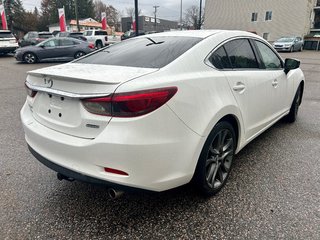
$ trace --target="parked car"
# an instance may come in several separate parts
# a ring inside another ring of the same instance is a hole
[[[84,37],[82,32],[60,32],[58,33],[54,36],[59,37],[68,37],[75,38],[81,40],[86,41],[88,40]]]
[[[23,61],[27,63],[36,63],[36,62],[52,60],[56,61],[60,60],[65,61],[69,61],[83,56],[93,51],[94,47],[93,45],[83,41],[77,39],[71,38],[57,38],[53,37],[34,46],[29,46],[17,49],[16,52],[15,57],[17,61]]]
[[[17,41],[15,37],[11,32],[12,31],[6,30],[0,30],[0,54],[3,54],[12,53],[19,47]]]
[[[248,143],[283,117],[292,123],[296,120],[303,93],[305,79],[298,60],[290,59],[283,60],[267,41],[257,35],[242,31],[210,30],[168,32],[136,37],[108,47],[68,64],[45,68],[29,72],[25,83],[28,94],[26,102],[21,111],[21,117],[27,143],[32,154],[41,162],[58,173],[58,179],[76,179],[93,183],[104,184],[110,187],[109,193],[113,197],[117,196],[120,190],[132,188],[154,191],[163,191],[188,183],[192,181],[198,190],[209,196],[218,192],[226,183],[236,154]]]
[[[87,40],[90,43],[94,44],[94,46],[98,49],[99,49],[105,46],[109,45],[108,42],[108,35],[106,31],[102,30],[86,30],[88,31],[84,31],[83,35]]]
[[[130,30],[126,32],[122,35],[121,36],[121,40],[124,40],[135,37],[136,36],[136,32],[131,30]],[[139,31],[139,36],[141,35],[145,35],[145,32],[143,31]]]
[[[35,45],[49,38],[53,37],[53,35],[49,32],[36,32],[32,31],[34,32],[28,32],[19,42],[19,46],[22,47],[31,45]]]
[[[279,39],[273,43],[273,47],[278,51],[287,51],[291,52],[296,51],[302,51],[304,42],[302,38],[300,37],[284,37]]]

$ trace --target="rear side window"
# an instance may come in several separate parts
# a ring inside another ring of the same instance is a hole
[[[228,68],[232,68],[228,57],[225,50],[223,46],[222,46],[213,53],[209,58],[209,60],[216,68],[221,69]]]
[[[39,38],[51,38],[52,36],[52,34],[39,34]]]
[[[61,39],[60,42],[61,40],[61,45],[64,46],[70,46],[75,45],[74,41],[70,39]]]
[[[14,36],[9,32],[0,32],[0,38],[14,38]]]
[[[107,32],[103,31],[95,31],[95,35],[107,35]]]
[[[140,38],[130,39],[117,44],[112,45],[96,53],[79,60],[75,62],[82,63],[111,65],[135,67],[150,68],[160,68],[165,66],[177,58],[202,40],[202,38],[192,37],[146,37]]]
[[[254,53],[248,39],[237,39],[229,42],[224,45],[226,51],[228,55],[233,68],[244,68],[246,69],[259,68],[259,66]]]
[[[82,34],[85,36],[91,36],[92,35],[92,31],[87,31]]]

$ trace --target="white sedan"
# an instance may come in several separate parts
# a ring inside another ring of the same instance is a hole
[[[208,196],[215,194],[225,185],[235,156],[244,146],[280,119],[286,117],[289,122],[295,122],[304,87],[304,75],[299,67],[300,62],[293,59],[282,60],[270,44],[257,35],[241,31],[210,30],[157,33],[138,37],[108,47],[69,63],[29,72],[25,83],[28,93],[26,102],[21,111],[21,117],[28,146],[33,155],[41,162],[58,173],[59,179],[73,179],[110,186],[114,189],[111,195],[116,196],[118,190],[135,189],[162,191],[192,182],[199,191]]]

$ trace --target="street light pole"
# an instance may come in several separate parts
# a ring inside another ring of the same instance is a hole
[[[157,12],[157,8],[159,8],[159,6],[153,6],[154,10],[155,9],[154,13],[155,17],[155,30],[156,32],[157,20],[157,14],[156,16]]]
[[[202,0],[200,0],[200,4],[199,15],[199,23],[198,28],[200,31],[201,28],[202,23],[201,25],[202,22],[202,18],[201,20],[202,16],[201,18],[202,10]]]
[[[135,26],[136,36],[140,35],[139,34],[139,30],[138,17],[138,0],[135,0]]]

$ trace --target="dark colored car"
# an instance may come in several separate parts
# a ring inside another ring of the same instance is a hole
[[[34,32],[29,32],[20,40],[19,41],[19,46],[22,47],[31,45],[35,45],[49,38],[53,37],[53,35],[49,32],[36,32],[32,31]]]
[[[16,61],[23,61],[27,63],[36,63],[36,62],[52,60],[57,61],[70,61],[74,59],[78,58],[93,51],[94,47],[93,44],[87,43],[87,42],[72,38],[58,38],[54,37],[44,41],[34,46],[29,46],[17,49],[15,55]]]
[[[126,32],[121,36],[121,40],[125,40],[136,36],[136,32],[135,31],[131,31],[131,30]],[[139,31],[139,35],[145,35],[145,32],[141,31]]]
[[[82,32],[60,32],[58,33],[54,36],[59,37],[69,37],[85,41],[86,41],[88,40],[84,37]]]

